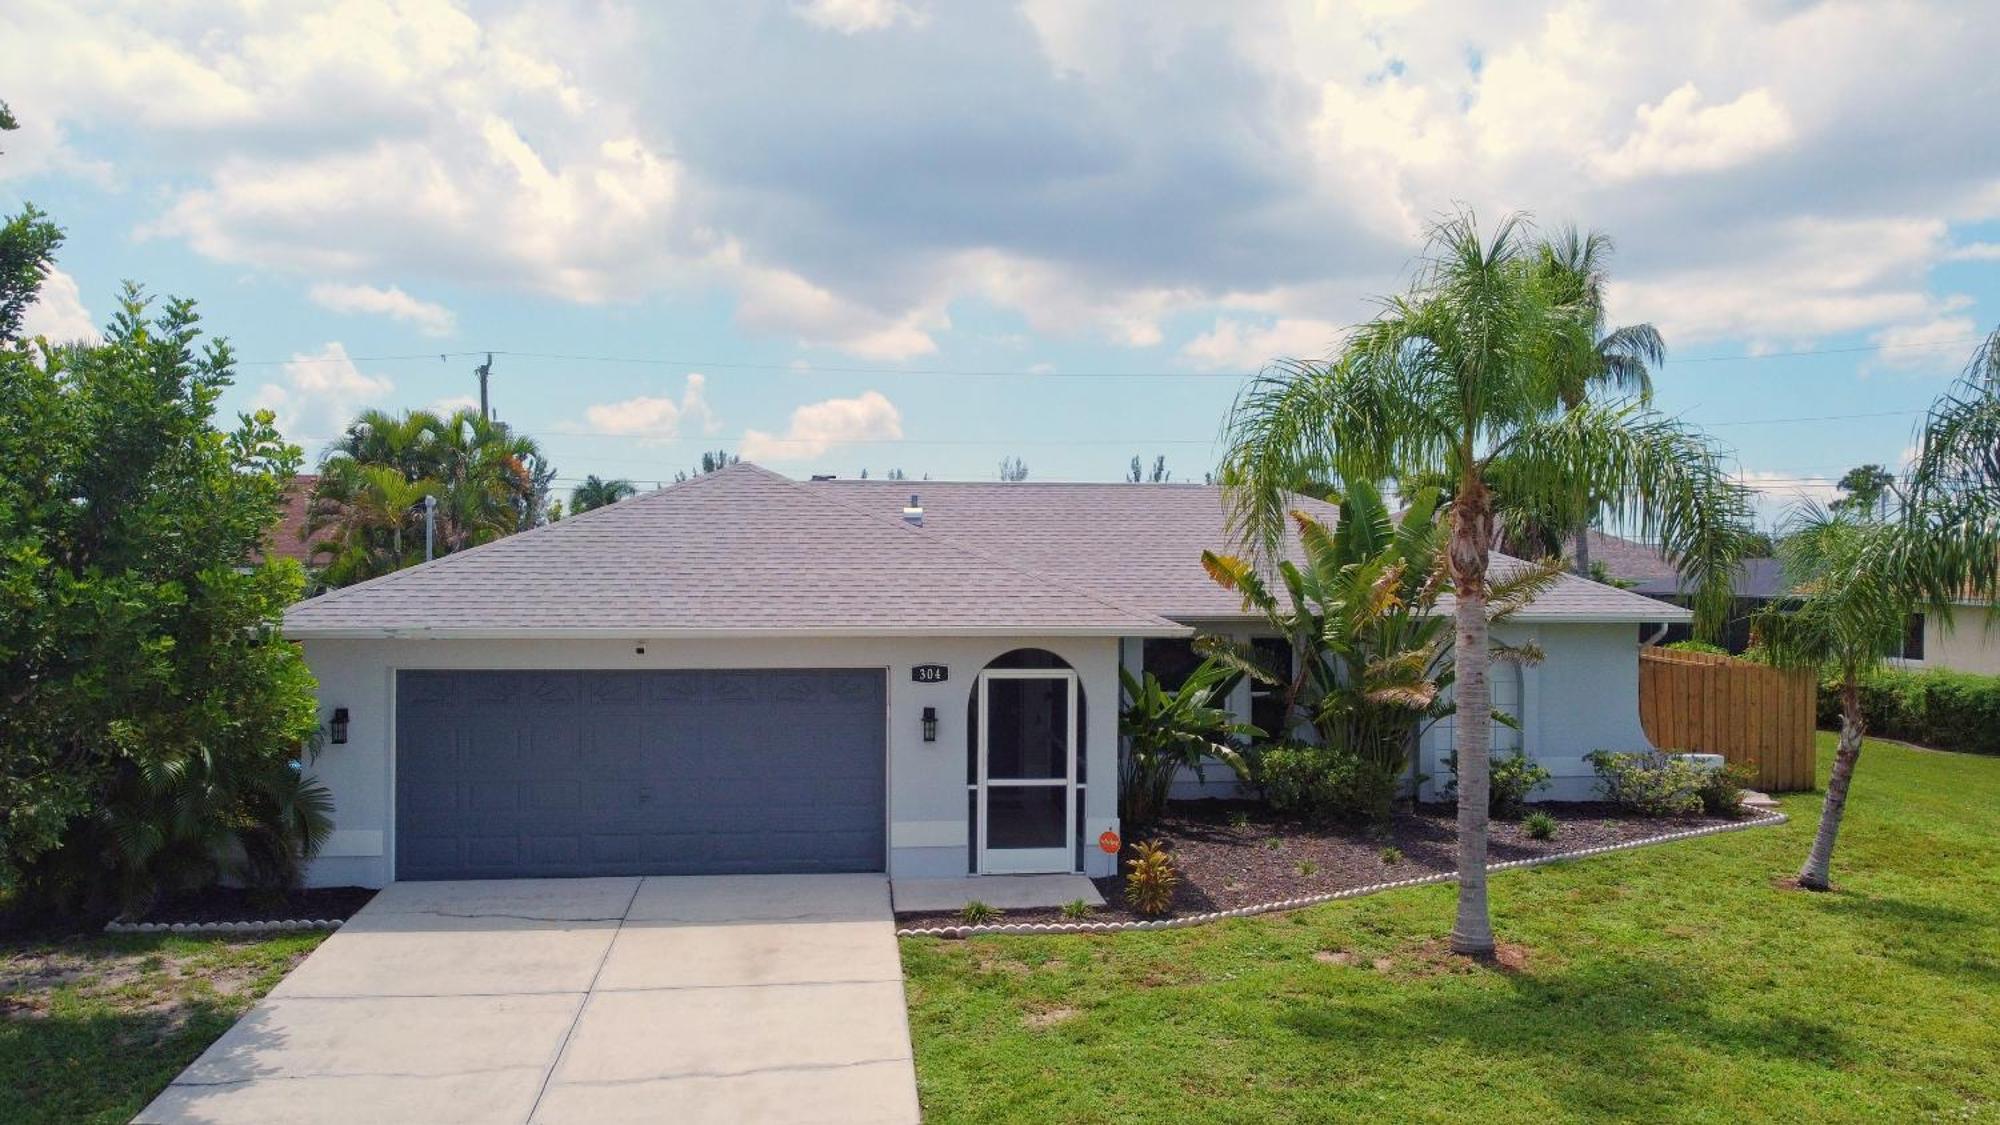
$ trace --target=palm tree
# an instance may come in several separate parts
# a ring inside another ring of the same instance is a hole
[[[1881,520],[1857,505],[1804,509],[1779,549],[1797,601],[1767,608],[1756,620],[1757,638],[1776,664],[1831,669],[1839,676],[1842,723],[1814,845],[1797,878],[1800,887],[1828,890],[1831,860],[1866,728],[1858,690],[1861,676],[1899,648],[1910,613],[1924,612],[1949,626],[1955,606],[1969,600],[1991,601],[2000,590],[2000,330],[1978,348],[1958,383],[1934,404],[1927,419],[1899,519]]]
[[[1245,778],[1249,767],[1230,741],[1235,738],[1261,736],[1264,732],[1252,725],[1236,721],[1227,708],[1215,704],[1239,678],[1238,673],[1211,659],[1198,667],[1175,690],[1168,691],[1151,671],[1136,677],[1122,666],[1119,671],[1123,693],[1119,729],[1127,744],[1120,760],[1119,813],[1121,821],[1135,825],[1151,824],[1163,812],[1174,781],[1182,769],[1202,770],[1205,758],[1219,760]]]
[[[320,550],[333,558],[323,577],[336,586],[386,573],[414,560],[400,546],[401,521],[390,519],[384,506],[396,497],[436,497],[437,551],[445,554],[533,527],[544,520],[548,487],[554,472],[533,440],[467,409],[445,416],[419,409],[399,415],[377,410],[363,411],[321,460],[319,482],[308,507],[307,534],[336,528],[331,545]]]
[[[1492,710],[1489,681],[1488,574],[1497,503],[1558,511],[1588,485],[1608,510],[1660,537],[1695,585],[1698,622],[1710,630],[1722,620],[1748,507],[1743,493],[1706,439],[1636,403],[1564,405],[1562,389],[1597,344],[1594,312],[1538,266],[1540,250],[1524,217],[1510,216],[1485,240],[1469,212],[1435,223],[1415,283],[1407,293],[1385,299],[1378,317],[1354,331],[1338,356],[1327,362],[1286,361],[1245,388],[1231,415],[1225,467],[1233,528],[1263,560],[1277,557],[1290,491],[1301,481],[1439,478],[1452,482],[1448,563],[1453,595],[1460,901],[1450,947],[1461,953],[1489,956],[1494,946],[1485,887]]]
[[[571,513],[577,514],[618,502],[635,494],[635,489],[630,481],[621,479],[605,480],[590,474],[582,484],[573,489],[571,496]]]
[[[1594,390],[1609,390],[1650,404],[1652,393],[1651,368],[1664,362],[1666,351],[1662,337],[1650,322],[1606,329],[1604,291],[1612,240],[1602,232],[1582,232],[1572,226],[1564,227],[1538,249],[1538,267],[1559,301],[1575,305],[1590,317],[1594,347],[1558,371],[1561,382],[1558,392],[1566,411],[1581,407]],[[1579,518],[1567,526],[1573,531],[1572,557],[1575,574],[1590,578],[1589,534],[1597,505],[1587,489],[1577,503]]]

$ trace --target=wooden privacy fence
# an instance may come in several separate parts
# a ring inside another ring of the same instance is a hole
[[[1731,763],[1753,763],[1757,771],[1756,787],[1765,791],[1806,790],[1815,785],[1816,678],[1810,670],[1784,670],[1725,656],[1648,647],[1641,650],[1639,698],[1642,726],[1649,741],[1660,750],[1718,753]]]

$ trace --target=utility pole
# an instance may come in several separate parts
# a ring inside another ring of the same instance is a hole
[[[427,494],[423,498],[422,503],[425,515],[425,562],[433,561],[434,556],[435,511],[437,506],[436,496]]]
[[[491,415],[489,406],[488,383],[492,362],[492,353],[487,353],[486,361],[474,369],[479,382],[480,415],[483,421],[491,421]]]

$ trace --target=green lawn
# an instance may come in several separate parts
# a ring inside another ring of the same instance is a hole
[[[1868,744],[1833,869],[1838,892],[1818,896],[1778,886],[1803,860],[1819,805],[1817,793],[1786,798],[1792,823],[1505,874],[1492,883],[1497,926],[1518,967],[1471,967],[1441,952],[1454,890],[1445,886],[1393,892],[1288,914],[1160,933],[903,942],[922,1101],[929,1121],[1819,1121],[2000,1121],[2000,760]],[[1832,744],[1822,735],[1822,777]]]
[[[323,938],[323,934],[290,934],[263,938],[192,938],[156,935],[103,935],[44,940],[0,938],[0,1122],[125,1122],[133,1116]]]

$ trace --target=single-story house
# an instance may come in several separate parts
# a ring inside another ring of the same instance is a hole
[[[311,769],[334,793],[336,831],[309,871],[312,883],[378,885],[406,879],[619,874],[875,871],[908,878],[983,873],[1116,871],[1119,668],[1185,669],[1196,630],[1256,639],[1263,624],[1203,573],[1200,551],[1228,546],[1220,491],[1193,485],[794,481],[746,463],[296,604],[284,620],[317,677],[326,742]],[[1557,774],[1551,797],[1587,796],[1589,751],[1645,745],[1637,714],[1637,623],[1683,620],[1683,609],[1568,576],[1496,632],[1543,647],[1542,664],[1496,668],[1496,702],[1519,716],[1522,731],[1496,730],[1496,742],[1522,746]],[[1452,740],[1448,721],[1424,738],[1422,769],[1436,779]],[[1246,718],[1265,717],[1273,703],[1242,685],[1230,705]],[[1299,505],[1330,521],[1336,510],[1303,498]]]

